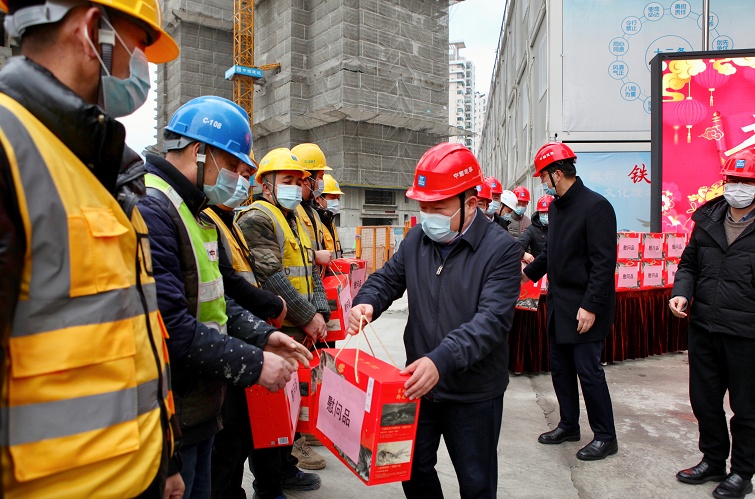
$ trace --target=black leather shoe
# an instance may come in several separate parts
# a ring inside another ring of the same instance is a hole
[[[567,431],[557,427],[556,429],[542,434],[538,437],[538,442],[545,444],[560,444],[567,441],[580,441],[580,434],[579,430],[575,431]]]
[[[744,499],[746,495],[753,491],[753,486],[751,480],[746,480],[737,474],[735,473],[730,473],[713,491],[713,496],[718,499]]]
[[[676,474],[677,479],[682,482],[690,484],[701,484],[710,481],[722,481],[726,476],[726,472],[724,467],[715,467],[705,461],[701,461],[699,464],[691,468],[680,471]]]
[[[618,447],[617,438],[610,441],[602,441],[594,439],[588,444],[577,452],[576,457],[581,460],[590,461],[603,459],[610,455],[616,454],[618,451]]]

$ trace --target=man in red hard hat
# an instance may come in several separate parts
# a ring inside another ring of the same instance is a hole
[[[501,183],[493,176],[484,177],[484,184],[490,188],[491,196],[491,201],[485,213],[488,218],[492,220],[496,217],[502,208],[501,197],[503,190]]]
[[[618,448],[610,395],[600,360],[605,337],[611,334],[615,310],[616,220],[614,209],[604,197],[587,188],[576,174],[574,152],[564,143],[550,143],[543,146],[535,156],[535,177],[540,177],[546,194],[557,197],[548,208],[549,229],[546,249],[524,269],[525,278],[537,280],[547,273],[549,284],[547,299],[548,327],[552,379],[560,410],[560,420],[557,428],[539,436],[538,441],[546,445],[580,440],[578,380],[581,386],[590,425],[594,435],[593,440],[576,453],[579,460],[599,460],[616,453]]]
[[[403,372],[412,375],[405,385],[407,398],[422,399],[411,476],[402,486],[407,498],[443,498],[435,466],[440,438],[444,438],[458,478],[462,497],[495,498],[497,488],[497,444],[501,426],[503,397],[508,381],[508,336],[519,291],[521,248],[510,235],[488,220],[478,207],[476,186],[483,183],[481,170],[473,154],[460,144],[443,143],[428,150],[418,162],[412,187],[407,192],[407,197],[419,201],[422,224],[410,230],[395,255],[379,270],[370,276],[355,298],[350,318],[349,333],[356,333],[362,316],[371,322],[388,308],[393,300],[408,292],[410,313],[404,335],[408,364]]]
[[[492,195],[490,185],[484,182],[483,184],[476,186],[478,201],[478,206],[484,213],[488,211],[489,206],[492,201]]]
[[[676,474],[678,481],[693,484],[724,480],[713,492],[715,498],[743,498],[753,490],[752,477],[755,470],[755,341],[755,294],[753,290],[755,275],[755,149],[746,149],[729,158],[722,171],[725,181],[723,196],[712,199],[696,210],[692,218],[695,226],[678,268],[669,304],[673,314],[680,318],[689,315],[690,402],[699,426],[699,447],[704,459],[697,465]],[[730,422],[731,446],[724,407],[724,395],[728,389],[729,403],[734,414]],[[726,475],[726,462],[731,447],[731,472]],[[685,311],[691,301],[690,311]]]
[[[508,226],[509,232],[516,238],[520,237],[531,223],[530,219],[525,213],[531,198],[529,190],[523,186],[518,186],[512,191],[516,197],[516,204],[511,215],[511,221]]]

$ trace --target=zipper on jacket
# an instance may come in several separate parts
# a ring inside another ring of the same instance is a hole
[[[437,255],[441,261],[441,263],[436,272],[436,276],[440,276],[443,269],[447,260],[452,256],[453,256],[459,252],[459,246],[454,247],[445,259],[441,256],[440,252],[436,244],[434,244],[434,249]],[[458,241],[457,244],[458,245]]]

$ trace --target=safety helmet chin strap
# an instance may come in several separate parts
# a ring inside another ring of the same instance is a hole
[[[100,67],[100,78],[98,82],[98,104],[101,108],[105,109],[102,79],[112,73],[113,65],[112,59],[114,46],[116,42],[115,34],[106,20],[110,21],[107,11],[103,8],[99,8],[102,15],[99,21],[98,41],[101,53],[101,59],[104,65]]]
[[[199,147],[197,153],[197,177],[196,186],[200,191],[204,191],[204,168],[206,160],[206,144],[202,142],[199,142]]]
[[[465,217],[465,193],[463,192],[458,195],[460,202],[460,208],[459,213],[460,223],[458,231],[458,235],[461,235],[463,228]]]
[[[272,184],[268,181],[263,179],[262,182],[267,185],[270,192],[270,196],[272,197],[273,203],[276,207],[282,210],[286,210],[280,204],[277,199],[276,192],[275,194],[275,189],[277,178],[277,172],[273,170],[272,175]]]

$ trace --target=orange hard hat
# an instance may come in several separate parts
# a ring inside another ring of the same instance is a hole
[[[554,196],[548,195],[543,195],[537,202],[536,207],[536,211],[541,212],[548,212],[549,204],[555,199]]]
[[[476,186],[478,192],[477,196],[480,198],[485,199],[492,202],[492,196],[491,187],[487,183],[483,183],[483,184]]]
[[[534,177],[539,177],[544,169],[554,162],[567,159],[576,159],[576,155],[566,144],[559,142],[551,142],[541,147],[536,154],[534,160],[535,170]]]
[[[501,194],[503,191],[501,183],[493,176],[489,176],[484,179],[484,183],[490,187],[491,194]]]
[[[721,175],[745,178],[755,178],[755,150],[751,149],[745,149],[733,155],[726,161],[721,172]]]
[[[531,198],[530,193],[524,186],[519,186],[512,190],[517,197],[517,200],[521,202],[521,201],[529,203]]]
[[[472,189],[483,183],[483,177],[481,169],[473,153],[466,147],[457,143],[444,142],[429,149],[420,159],[416,167],[413,185],[406,192],[406,197],[419,201],[437,201],[444,200]]]

